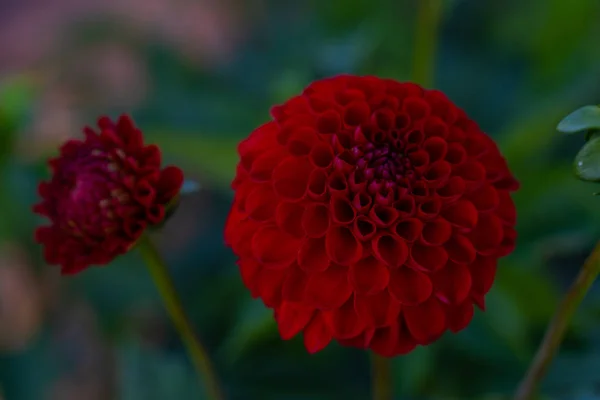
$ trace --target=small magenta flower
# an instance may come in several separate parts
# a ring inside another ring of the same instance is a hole
[[[142,132],[135,126],[131,118],[123,115],[115,123],[105,116],[98,120],[99,133],[88,127],[84,128],[85,136],[84,140],[69,140],[61,147],[59,156],[48,161],[52,174],[50,181],[40,183],[38,192],[43,201],[34,206],[34,212],[50,219],[50,225],[39,227],[35,233],[35,240],[44,246],[44,256],[47,263],[60,265],[62,274],[74,274],[92,265],[105,265],[119,255],[126,253],[136,242],[147,227],[161,223],[165,217],[166,207],[177,197],[183,182],[183,173],[179,168],[172,166],[161,169],[161,152],[156,145],[144,145]]]
[[[412,84],[374,77],[340,76],[312,83],[303,93],[272,109],[273,120],[256,129],[238,147],[240,159],[232,186],[236,196],[226,225],[225,238],[237,256],[242,279],[253,295],[272,308],[283,340],[302,333],[308,352],[318,352],[334,339],[343,345],[371,349],[382,356],[394,356],[434,342],[447,330],[456,332],[465,328],[472,319],[475,304],[484,309],[484,297],[493,284],[498,259],[514,249],[516,211],[510,194],[519,187],[494,141],[442,93]]]

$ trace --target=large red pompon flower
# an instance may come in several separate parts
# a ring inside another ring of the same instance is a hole
[[[36,241],[44,245],[44,256],[47,263],[60,265],[63,274],[74,274],[92,265],[103,265],[129,250],[148,226],[160,223],[165,217],[165,208],[178,194],[183,182],[183,174],[179,168],[172,166],[161,169],[161,152],[156,145],[144,145],[142,133],[128,116],[121,116],[116,123],[104,116],[98,120],[99,134],[87,126],[84,130],[85,136],[84,140],[70,140],[61,147],[59,156],[48,161],[52,174],[51,181],[40,183],[38,191],[43,200],[33,208],[35,212],[48,218],[51,224],[37,228],[35,235]]]
[[[258,128],[239,145],[240,160],[232,187],[235,191],[234,203],[226,224],[225,239],[237,256],[242,278],[254,297],[258,297],[273,310],[283,340],[302,332],[308,352],[319,352],[333,339],[346,346],[371,349],[384,357],[408,353],[418,345],[429,345],[449,329],[454,332],[464,329],[472,319],[475,304],[484,309],[484,297],[493,284],[498,259],[514,249],[516,212],[510,193],[519,187],[495,143],[441,92],[406,83],[372,77],[340,76],[312,83],[302,94],[272,109],[273,120]]]

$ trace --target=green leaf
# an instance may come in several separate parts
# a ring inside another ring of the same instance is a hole
[[[567,116],[557,125],[557,130],[563,133],[569,134],[576,133],[592,129],[600,129],[600,107],[593,105],[589,105],[580,108]]]
[[[590,139],[582,148],[576,156],[574,164],[576,174],[580,179],[585,181],[600,182],[600,135],[593,135]]]

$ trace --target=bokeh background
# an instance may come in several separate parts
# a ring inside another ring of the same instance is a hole
[[[315,355],[306,354],[300,337],[286,343],[280,340],[270,312],[245,291],[231,255],[222,242],[222,228],[233,195],[228,186],[234,172],[236,143],[268,118],[269,107],[298,92],[312,80],[343,72],[409,79],[414,40],[416,0],[52,0],[0,0],[0,397],[4,400],[133,400],[202,399],[202,392],[148,274],[135,253],[124,256],[108,267],[91,269],[73,278],[60,278],[57,268],[45,266],[31,233],[40,221],[30,213],[38,181],[48,175],[44,162],[66,138],[79,135],[82,125],[93,124],[99,114],[131,113],[152,142],[162,145],[167,161],[181,165],[188,176],[201,182],[204,190],[187,198],[158,239],[195,326],[211,353],[229,399],[368,399],[370,378],[367,353],[334,345]],[[560,136],[554,129],[560,119],[579,106],[600,102],[600,2],[596,0],[506,0],[500,1],[446,0],[435,66],[435,87],[442,90],[496,138],[523,188],[516,194],[519,238],[516,252],[502,261],[496,284],[487,298],[487,313],[478,312],[467,330],[392,361],[396,399],[500,399],[513,391],[528,364],[557,303],[600,234],[600,198],[592,196],[598,187],[577,181],[572,175],[572,160],[584,138]],[[564,400],[600,399],[600,289],[594,288],[584,303],[542,388],[548,398]]]

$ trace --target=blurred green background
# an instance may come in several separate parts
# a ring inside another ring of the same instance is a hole
[[[158,239],[195,326],[211,352],[229,399],[369,399],[368,353],[333,345],[315,355],[307,355],[300,338],[282,343],[270,313],[244,289],[231,254],[222,242],[222,228],[232,197],[229,187],[236,161],[235,145],[268,117],[269,107],[297,93],[313,79],[340,73],[372,74],[404,80],[410,79],[417,0],[87,0],[1,0],[0,5],[0,397],[4,400],[132,400],[201,399],[202,394],[180,342],[136,253],[127,255],[105,268],[93,268],[73,278],[60,278],[57,268],[44,266],[40,248],[31,241],[34,228],[41,221],[30,213],[38,181],[48,175],[44,163],[60,143],[103,114],[131,113],[151,141],[163,146],[166,161],[181,165],[188,176],[201,182],[204,190],[186,199]],[[596,0],[446,0],[436,62],[435,87],[444,91],[498,141],[522,187],[517,196],[519,241],[515,253],[502,261],[496,283],[487,299],[487,313],[478,312],[467,330],[392,361],[396,399],[500,399],[514,391],[539,342],[553,310],[600,233],[600,198],[592,196],[599,187],[577,181],[572,174],[572,159],[584,141],[583,136],[560,136],[554,129],[559,120],[577,107],[600,102],[600,2]],[[597,287],[588,295],[542,388],[549,399],[600,400],[600,291]]]

